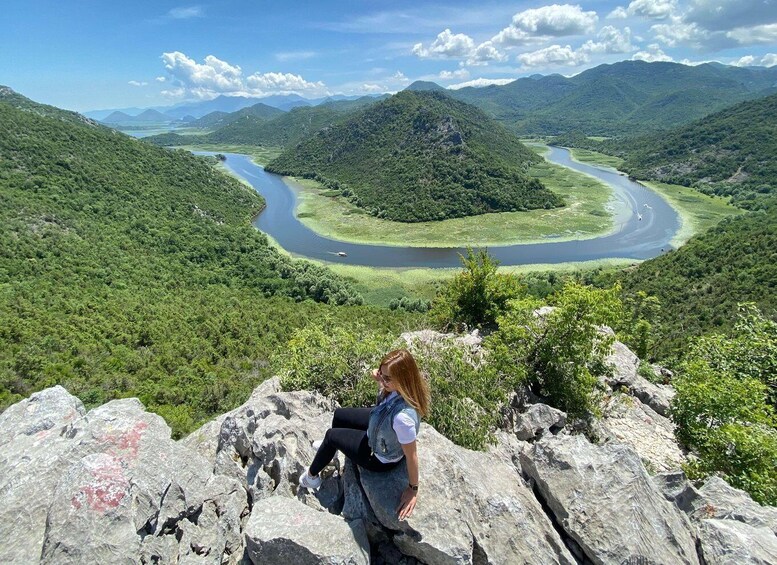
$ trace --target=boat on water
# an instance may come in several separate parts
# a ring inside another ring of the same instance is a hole
[[[336,254],[341,257],[346,257],[348,253],[341,251]]]

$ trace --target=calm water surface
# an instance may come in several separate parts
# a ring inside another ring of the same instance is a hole
[[[613,258],[650,259],[670,249],[670,241],[680,227],[680,220],[674,209],[656,193],[611,169],[575,162],[567,149],[552,147],[547,157],[550,161],[593,176],[611,186],[615,192],[611,202],[616,228],[614,233],[596,238],[573,241],[539,243],[489,247],[489,253],[505,265],[573,262]],[[246,155],[225,153],[227,158],[225,165],[233,172],[246,180],[266,199],[267,207],[254,219],[254,226],[273,237],[284,249],[295,255],[331,262],[378,267],[460,267],[459,254],[466,254],[466,248],[442,248],[402,247],[347,243],[324,237],[309,229],[294,216],[296,201],[294,190],[279,176],[266,172]],[[339,252],[347,253],[346,257],[337,256]],[[211,152],[196,152],[200,154],[215,154]]]

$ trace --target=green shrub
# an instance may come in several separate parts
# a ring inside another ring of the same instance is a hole
[[[774,345],[774,323],[764,319],[753,309],[745,309],[738,325],[739,334],[730,338],[719,335],[701,338],[697,341],[674,382],[677,392],[672,404],[672,417],[676,425],[678,438],[697,452],[698,459],[688,470],[697,479],[716,473],[721,475],[732,485],[747,491],[754,499],[767,504],[777,505],[777,422],[773,406],[768,402],[770,389],[773,393],[774,375],[771,371],[777,361]]]
[[[497,273],[498,263],[484,249],[475,253],[469,248],[466,257],[461,256],[463,270],[440,289],[432,305],[431,317],[439,327],[459,329],[468,328],[495,328],[497,317],[506,310],[508,301],[525,295],[524,289],[515,276]]]
[[[494,353],[494,366],[501,375],[525,370],[528,384],[536,394],[547,399],[550,404],[576,417],[583,417],[589,414],[598,414],[598,377],[608,371],[604,359],[609,352],[614,338],[601,332],[599,326],[612,324],[620,314],[619,287],[600,291],[570,282],[553,299],[555,308],[544,315],[534,314],[543,304],[535,299],[511,300],[508,311],[498,319],[499,330],[487,338],[486,344]]]

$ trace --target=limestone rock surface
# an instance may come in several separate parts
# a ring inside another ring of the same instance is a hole
[[[560,435],[543,438],[521,454],[522,470],[531,478],[559,524],[579,545],[586,558],[594,563],[698,563],[693,536],[687,520],[680,510],[667,500],[652,483],[637,454],[627,446],[613,443],[595,446],[581,436],[566,436]]]
[[[667,472],[680,469],[686,458],[684,453],[674,435],[674,424],[667,418],[659,414],[636,398],[622,394],[615,394],[606,401],[603,410],[603,416],[599,424],[599,432],[603,440],[614,440],[629,446],[656,472]]]
[[[571,563],[575,562],[531,491],[515,469],[496,454],[475,452],[457,446],[423,423],[419,436],[419,465],[422,470],[421,486],[415,511],[409,519],[399,522],[396,511],[401,494],[407,484],[407,472],[404,462],[388,473],[374,473],[359,468],[360,483],[376,518],[384,528],[396,533],[393,540],[402,552],[429,564],[452,563]]]
[[[668,417],[671,401],[675,393],[673,387],[665,385],[657,385],[652,383],[638,374],[639,360],[637,356],[629,350],[627,346],[619,341],[614,341],[611,354],[605,360],[614,368],[612,377],[605,379],[608,385],[614,389],[625,387],[629,393],[638,398],[642,403],[647,405],[662,416]]]
[[[234,531],[247,507],[245,491],[236,482],[214,477],[206,460],[170,439],[170,429],[161,417],[146,412],[137,399],[115,400],[84,414],[81,404],[60,387],[55,386],[9,408],[0,417],[4,440],[0,450],[0,477],[4,484],[0,509],[4,543],[0,544],[0,563],[67,563],[140,562],[141,554],[152,556],[157,550],[173,561],[186,559],[199,563],[237,563],[242,555],[242,539]],[[23,432],[4,434],[11,429]]]
[[[318,511],[295,499],[279,496],[273,496],[261,500],[254,506],[246,527],[247,550],[251,560],[255,565],[275,564],[314,565],[323,564],[366,565],[370,562],[369,545],[365,527],[361,520],[355,520],[349,523],[342,518],[322,511]]]
[[[735,520],[705,519],[701,521],[699,536],[701,552],[706,565],[714,565],[735,564],[772,565],[777,562],[777,538],[769,528],[763,527],[753,527]]]

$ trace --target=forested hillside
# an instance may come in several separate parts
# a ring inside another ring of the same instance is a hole
[[[183,136],[173,133],[169,133],[146,137],[144,141],[164,146],[208,144],[245,145],[262,146],[285,147],[297,144],[306,137],[341,120],[347,114],[374,103],[383,98],[363,97],[358,99],[326,102],[316,106],[301,106],[286,112],[278,110],[272,114],[264,113],[256,116],[249,108],[221,116],[205,117],[191,125],[198,127],[215,127],[215,131],[203,136]]]
[[[500,211],[555,207],[563,204],[537,180],[526,176],[526,167],[539,160],[538,156],[521,144],[517,138],[476,108],[454,100],[443,93],[404,91],[385,101],[372,105],[321,131],[287,150],[267,166],[267,171],[319,180],[376,216],[398,221],[413,222],[435,220]]]
[[[314,302],[353,304],[361,300],[348,284],[324,268],[280,255],[249,222],[264,203],[254,191],[219,172],[207,159],[148,145],[69,112],[36,104],[3,87],[0,96],[0,262],[0,409],[40,388],[60,383],[92,406],[120,396],[138,396],[150,408],[166,417],[178,435],[190,429],[199,421],[242,402],[253,387],[267,376],[267,360],[272,352],[311,317],[330,316],[332,327],[367,319],[373,328],[407,326],[407,314],[358,307],[332,308]]]
[[[687,345],[694,337],[712,332],[725,333],[732,329],[737,320],[738,304],[753,301],[768,318],[777,319],[777,204],[773,201],[766,210],[753,212],[725,220],[705,233],[695,237],[678,250],[648,261],[620,276],[625,294],[635,296],[640,291],[656,297],[661,305],[653,332],[655,344],[650,354],[658,359],[679,358],[685,354]]]
[[[249,116],[263,120],[269,120],[286,112],[260,102],[253,105],[231,113],[219,111],[215,111],[189,123],[189,127],[216,129]]]
[[[610,65],[601,65],[569,78],[558,75],[540,76],[522,78],[506,85],[481,88],[465,88],[451,92],[452,96],[477,106],[490,113],[506,126],[522,135],[556,135],[577,129],[588,135],[629,135],[666,129],[689,122],[736,103],[775,92],[777,68],[742,68],[712,63],[694,66],[660,62],[624,61]]]

